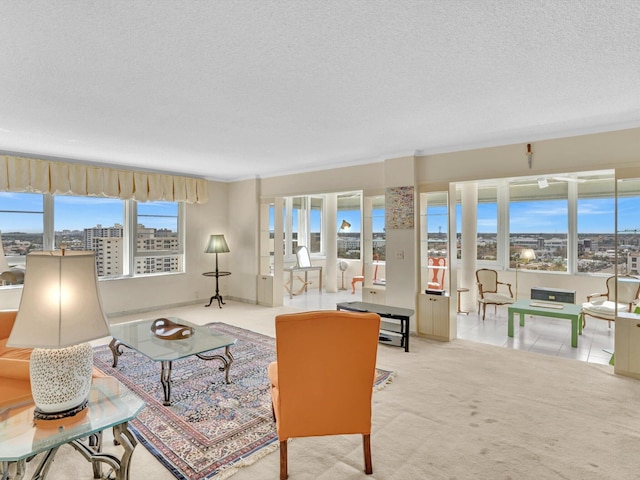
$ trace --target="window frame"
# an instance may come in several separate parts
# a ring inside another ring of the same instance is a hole
[[[578,172],[553,176],[560,177],[566,177],[576,179],[567,181],[567,192],[566,196],[567,206],[567,251],[566,258],[567,266],[566,271],[536,270],[537,273],[568,275],[609,275],[604,272],[584,272],[578,271],[578,249],[579,235],[578,226],[579,214],[578,210],[580,198],[579,187],[581,178],[590,179],[598,177],[615,179],[615,170]],[[505,270],[516,270],[510,264],[509,250],[510,246],[510,207],[512,200],[510,193],[510,188],[513,183],[526,181],[537,182],[538,178],[550,177],[549,176],[521,177],[478,181],[479,188],[483,188],[495,186],[497,190],[498,224],[497,247],[497,258],[496,262],[489,260],[477,260],[478,267],[499,268]],[[610,192],[611,200],[615,202],[615,192]],[[544,193],[539,197],[543,201],[545,188],[540,190]],[[519,268],[527,268],[520,264]],[[476,235],[478,234],[476,225]]]
[[[165,203],[175,203],[177,207],[177,236],[178,248],[169,250],[152,250],[142,253],[137,251],[136,244],[137,228],[137,207],[138,203],[150,204],[155,202],[138,202],[132,199],[114,199],[123,203],[123,248],[122,257],[123,273],[118,275],[101,275],[98,280],[115,280],[125,278],[133,278],[154,275],[166,275],[186,272],[185,249],[186,215],[186,210],[183,202],[161,202]],[[17,193],[41,196],[43,201],[43,212],[24,212],[25,214],[42,213],[42,250],[55,250],[55,196],[65,196],[46,193],[16,192],[0,192],[0,195]],[[143,257],[158,257],[162,258],[179,256],[179,267],[176,271],[145,273],[136,273],[136,259]],[[105,197],[85,196],[87,202]],[[8,213],[15,212],[20,213],[19,209],[12,210],[8,209]],[[92,228],[90,225],[83,228]],[[72,195],[78,197],[83,197],[78,195]]]

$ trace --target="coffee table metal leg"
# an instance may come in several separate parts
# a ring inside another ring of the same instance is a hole
[[[102,452],[101,449],[93,445],[88,445],[78,439],[73,441],[69,444],[78,451],[85,459],[93,464],[94,468],[94,476],[97,471],[100,476],[93,478],[112,478],[110,473],[115,473],[115,480],[129,480],[129,464],[137,441],[128,427],[128,421],[113,427],[114,441],[123,447],[124,451],[120,459],[112,454]],[[111,472],[104,476],[102,474],[100,466],[103,462],[111,468]]]
[[[113,362],[112,366],[114,369],[117,365],[118,361],[118,357],[122,355],[122,351],[121,347],[126,345],[119,341],[114,338],[113,337],[110,343],[109,342],[109,347],[112,353],[113,357]]]
[[[3,461],[0,468],[1,480],[23,480],[26,470],[26,459],[22,459],[15,462],[13,461]],[[10,471],[11,466],[15,464],[15,476],[11,476]]]
[[[172,361],[161,361],[161,382],[163,387],[164,393],[164,400],[163,405],[167,406],[171,405],[170,397],[171,395],[171,379]]]
[[[223,366],[219,367],[219,371],[225,372],[225,380],[227,384],[231,384],[229,377],[229,371],[234,359],[228,346],[226,346],[224,355],[214,355],[196,354],[198,358],[208,361],[209,360],[218,360],[222,362]]]

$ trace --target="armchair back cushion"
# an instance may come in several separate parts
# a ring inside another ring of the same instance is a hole
[[[276,339],[277,361],[269,366],[278,437],[281,442],[289,438],[341,434],[369,434],[371,429],[371,400],[373,389],[380,323],[380,317],[376,314],[333,311],[314,311],[276,316]]]

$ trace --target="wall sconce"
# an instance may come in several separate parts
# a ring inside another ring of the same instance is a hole
[[[528,143],[527,146],[527,154],[526,152],[528,164],[529,169],[533,168],[532,167],[532,158],[533,154],[532,151],[532,147],[530,143]]]

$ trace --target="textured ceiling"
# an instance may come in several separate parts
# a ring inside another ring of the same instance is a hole
[[[158,1],[0,0],[0,151],[197,175],[220,180],[261,177],[376,161],[400,155],[439,152],[640,126],[640,0],[387,0],[248,0]]]

